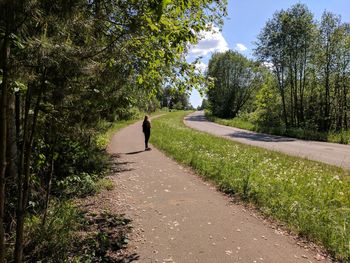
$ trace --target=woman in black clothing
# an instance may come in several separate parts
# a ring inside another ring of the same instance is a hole
[[[148,142],[150,137],[151,129],[151,125],[149,119],[148,121],[148,116],[146,115],[143,122],[142,127],[145,138],[145,149],[146,151],[152,149],[148,147]]]

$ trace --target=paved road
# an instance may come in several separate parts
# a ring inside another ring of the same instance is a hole
[[[233,204],[231,199],[221,193],[187,169],[181,166],[156,149],[147,152],[143,151],[143,135],[141,131],[141,123],[137,123],[118,132],[113,138],[108,148],[109,152],[118,156],[116,170],[112,178],[115,184],[115,190],[103,193],[96,198],[111,210],[120,213],[124,213],[133,220],[134,229],[130,241],[130,249],[136,252],[138,257],[137,262],[218,263],[235,262],[252,263],[257,262],[282,263],[290,263],[331,262],[312,250],[299,246],[294,238],[286,234],[241,205]]]
[[[291,155],[322,162],[350,169],[350,145],[343,145],[339,144],[313,141],[300,140],[292,138],[270,135],[258,133],[236,128],[221,125],[208,121],[205,117],[203,111],[197,111],[187,116],[184,121],[186,125],[192,128],[219,136],[243,143],[269,149],[279,151]]]

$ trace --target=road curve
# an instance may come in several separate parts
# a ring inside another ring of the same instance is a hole
[[[186,125],[194,129],[209,133],[218,136],[223,137],[246,144],[260,147],[285,153],[289,155],[296,156],[329,164],[338,166],[346,169],[350,169],[350,145],[346,145],[314,141],[299,140],[292,138],[258,133],[249,131],[217,124],[209,121],[206,119],[203,111],[197,111],[185,117],[184,122]]]

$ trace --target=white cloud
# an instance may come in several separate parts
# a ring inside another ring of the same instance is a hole
[[[270,69],[270,70],[273,69],[274,64],[271,62],[263,62],[262,65]]]
[[[247,48],[244,44],[238,43],[237,43],[235,47],[235,51],[236,50],[240,52],[243,52],[247,50]]]
[[[217,27],[213,26],[212,30],[210,31],[206,31],[202,32],[201,37],[202,37],[200,41],[199,41],[197,45],[191,47],[189,53],[190,56],[205,56],[209,54],[211,52],[223,52],[228,50],[229,49],[228,44],[225,39],[224,37]]]
[[[204,63],[200,61],[201,62],[199,62],[196,64],[195,65],[196,69],[201,72],[203,73],[205,72],[207,68],[207,64]]]

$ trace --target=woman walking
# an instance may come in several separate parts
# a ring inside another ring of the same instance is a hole
[[[150,137],[151,129],[151,124],[149,120],[149,117],[146,115],[143,122],[142,127],[145,138],[145,150],[147,151],[152,149],[148,147],[148,142]]]

